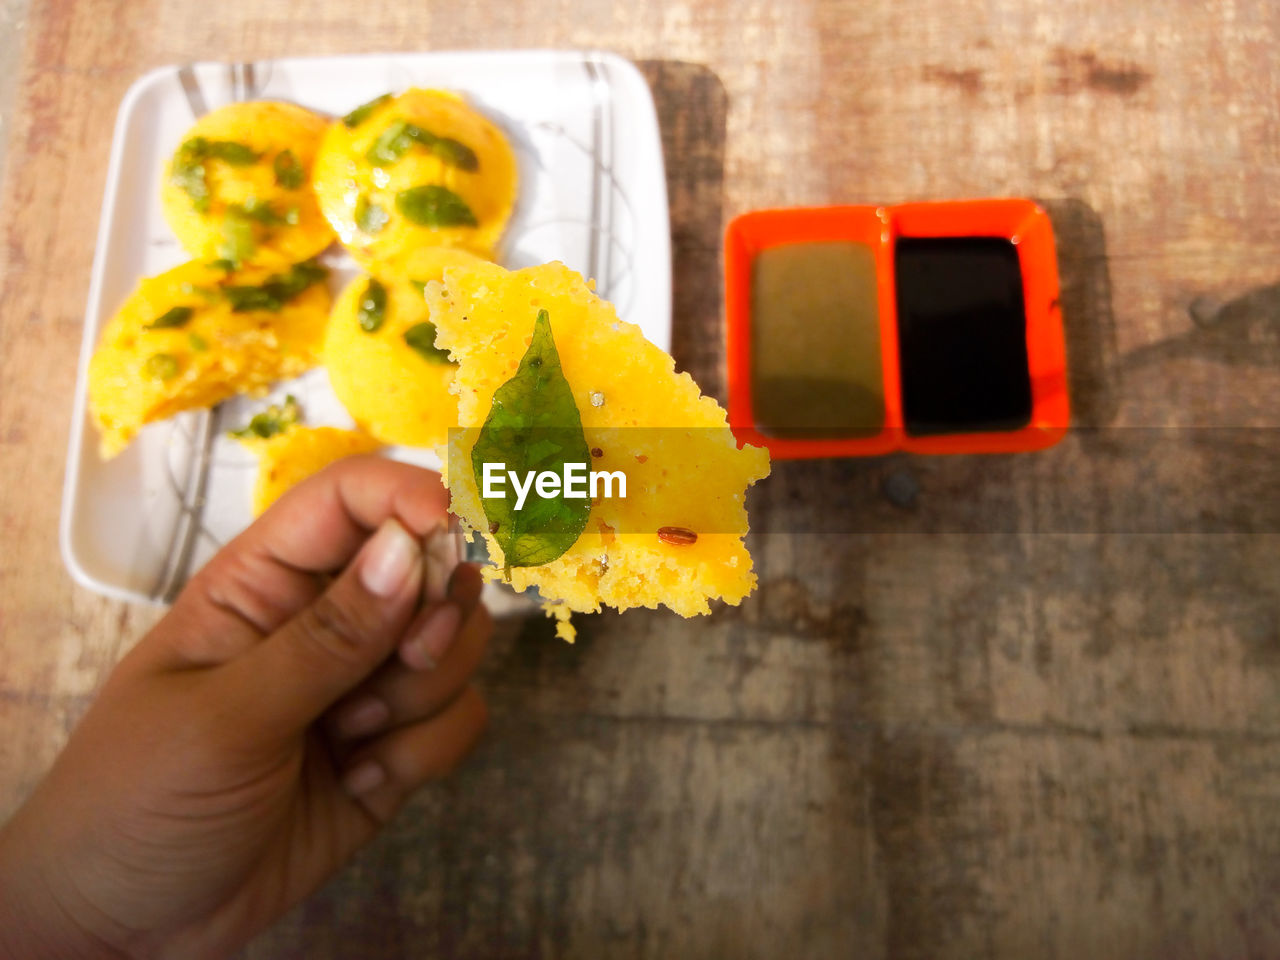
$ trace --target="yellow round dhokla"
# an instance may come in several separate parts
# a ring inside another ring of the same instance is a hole
[[[329,427],[307,427],[294,425],[271,437],[247,439],[241,442],[260,457],[254,489],[252,505],[254,516],[258,516],[288,490],[330,464],[346,457],[376,451],[380,445],[376,440],[361,432]]]
[[[279,273],[255,266],[231,274],[201,262],[189,262],[155,277],[144,279],[109,321],[89,365],[88,394],[90,413],[100,432],[102,457],[109,458],[120,452],[143,425],[192,408],[209,407],[237,393],[261,393],[275,380],[297,376],[318,363],[330,298],[322,270],[304,264]],[[235,309],[237,292],[252,292],[299,274],[305,284],[295,295],[276,301],[278,308]]]
[[[309,259],[330,245],[335,237],[319,206],[311,184],[312,163],[327,126],[327,119],[293,104],[265,101],[229,104],[203,116],[186,133],[166,165],[161,191],[162,207],[168,223],[185,249],[197,258],[279,266]]]
[[[756,580],[743,538],[747,531],[745,489],[770,473],[766,449],[738,445],[716,400],[703,395],[689,374],[675,372],[673,358],[644,338],[638,326],[619,320],[613,306],[596,295],[582,277],[558,262],[511,272],[490,263],[446,270],[443,283],[427,285],[427,299],[437,330],[437,344],[448,348],[459,366],[455,381],[461,430],[451,433],[445,459],[452,511],[481,536],[497,566],[489,575],[501,576],[503,551],[487,526],[470,453],[492,406],[495,391],[514,376],[530,343],[537,313],[546,310],[563,374],[573,394],[592,459],[590,470],[625,472],[628,496],[594,500],[585,531],[562,556],[546,564],[509,569],[510,581],[517,590],[534,585],[562,619],[566,610],[595,611],[603,604],[620,609],[664,605],[685,616],[708,613],[711,598],[737,604],[753,590]],[[573,633],[563,622],[561,636]]]
[[[314,183],[320,206],[342,242],[363,265],[396,264],[416,248],[427,246],[459,247],[490,258],[513,209],[517,184],[516,156],[498,126],[457,95],[446,91],[411,89],[397,96],[384,98],[332,124],[324,136],[314,167]]]
[[[422,290],[427,282],[440,280],[446,266],[463,266],[484,261],[464,251],[447,248],[425,248],[412,253],[398,272],[379,270],[374,277],[383,285],[385,300],[381,324],[374,331],[365,330],[360,321],[361,303],[367,293],[371,277],[359,276],[337,297],[326,331],[323,354],[333,390],[359,427],[383,443],[423,447],[444,442],[449,428],[457,424],[457,402],[451,391],[454,365],[439,357],[425,356],[405,339],[408,332],[429,322],[429,313]]]

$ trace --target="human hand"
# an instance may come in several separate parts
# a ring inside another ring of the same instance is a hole
[[[481,577],[470,564],[442,570],[431,546],[424,557],[421,539],[444,524],[447,497],[436,474],[382,458],[354,458],[338,463],[291,491],[195,575],[166,615],[117,666],[43,783],[0,833],[0,957],[221,957],[234,950],[317,887],[390,819],[416,787],[449,771],[472,748],[486,722],[486,706],[468,681],[486,648],[493,624],[480,600]]]

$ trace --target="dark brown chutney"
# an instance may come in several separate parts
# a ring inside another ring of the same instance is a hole
[[[1032,409],[1022,277],[1015,245],[1003,237],[898,238],[895,247],[895,275],[904,421],[908,434],[919,435],[1016,429],[1028,425]]]

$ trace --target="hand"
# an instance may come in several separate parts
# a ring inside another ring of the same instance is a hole
[[[492,623],[479,600],[481,580],[473,565],[440,570],[434,544],[442,543],[447,497],[435,473],[378,458],[354,458],[336,464],[292,490],[194,577],[168,613],[116,668],[48,776],[0,835],[0,956],[39,958],[141,956],[196,958],[225,956],[311,892],[383,826],[418,786],[449,771],[471,749],[487,721],[484,703],[468,681],[487,645]],[[422,537],[441,530],[423,554]]]

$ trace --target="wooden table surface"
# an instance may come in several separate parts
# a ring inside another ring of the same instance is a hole
[[[145,69],[176,61],[365,51],[550,46],[610,48],[638,61],[654,89],[666,148],[674,246],[677,362],[723,398],[718,238],[729,215],[767,205],[1004,195],[1040,197],[1057,225],[1078,432],[1044,455],[781,463],[750,499],[760,590],[744,605],[695,622],[649,611],[584,618],[577,646],[558,644],[540,620],[502,636],[483,673],[495,720],[479,755],[450,783],[423,795],[378,844],[246,953],[247,957],[634,957],[1223,958],[1280,956],[1280,500],[1276,402],[1280,389],[1280,10],[1273,0],[1169,0],[1145,3],[986,0],[507,2],[50,0],[33,4],[17,75],[0,225],[0,817],[30,792],[112,664],[158,615],[74,587],[58,558],[56,530],[76,360],[113,118],[124,89]]]

